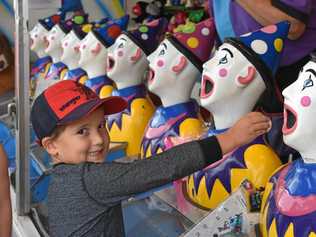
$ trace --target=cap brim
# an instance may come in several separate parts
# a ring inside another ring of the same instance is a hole
[[[97,109],[103,107],[104,109],[104,115],[109,115],[121,112],[125,109],[126,109],[128,105],[126,99],[125,101],[122,97],[116,96],[113,96],[102,99],[98,99],[92,100],[82,105],[73,111],[67,116],[60,121],[59,120],[58,125],[63,125],[77,120],[83,118],[87,116]]]

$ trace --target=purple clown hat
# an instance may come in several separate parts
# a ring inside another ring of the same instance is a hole
[[[136,29],[130,31],[126,31],[122,33],[125,34],[139,47],[143,50],[146,55],[150,54],[156,49],[163,38],[165,31],[166,33],[168,23],[167,19],[163,18],[158,18],[160,19],[153,20],[145,24],[141,25]]]
[[[260,30],[254,32],[248,33],[236,38],[227,38],[224,42],[232,45],[238,49],[250,62],[254,64],[264,80],[267,86],[270,86],[273,78],[279,66],[281,55],[283,48],[283,42],[287,37],[290,24],[286,20],[275,25],[270,25],[260,29]]]
[[[203,63],[209,59],[211,52],[213,48],[215,37],[215,27],[214,22],[212,18],[209,18],[195,25],[193,25],[189,31],[181,32],[177,32],[172,35],[170,35],[166,38],[181,52],[196,66],[199,71],[202,71],[202,67]]]
[[[121,32],[127,28],[129,19],[129,15],[126,15],[122,17],[121,18],[107,21],[105,24],[99,27],[94,28],[92,31],[97,38],[102,42],[105,47],[109,47],[114,43],[116,39],[121,33]]]

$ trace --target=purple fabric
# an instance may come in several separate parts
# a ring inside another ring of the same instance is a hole
[[[281,2],[293,8],[305,13],[309,14],[309,21],[306,27],[304,34],[297,40],[286,40],[282,58],[281,59],[281,66],[289,65],[294,63],[305,56],[306,56],[316,48],[316,0],[282,0]],[[232,0],[230,7],[231,17],[235,33],[237,36],[260,29],[262,26],[251,17],[239,4]],[[217,0],[209,0],[209,5],[212,16],[213,4],[212,2]]]

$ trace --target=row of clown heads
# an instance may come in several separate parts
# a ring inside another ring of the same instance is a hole
[[[149,157],[170,148],[170,137],[197,138],[221,133],[230,127],[238,120],[253,109],[261,94],[273,85],[273,80],[281,58],[284,40],[288,36],[289,22],[281,22],[235,38],[227,38],[217,51],[212,53],[215,34],[213,19],[204,20],[184,32],[164,35],[168,22],[163,18],[152,21],[135,29],[127,31],[128,16],[113,20],[104,19],[99,22],[89,23],[85,19],[79,24],[60,22],[51,23],[51,18],[41,19],[30,33],[31,41],[31,48],[39,57],[32,67],[32,81],[35,81],[37,95],[47,86],[59,80],[68,79],[79,81],[91,88],[102,97],[113,95],[120,96],[127,100],[129,106],[121,113],[108,116],[107,125],[112,142],[127,142],[127,156]],[[181,195],[197,206],[208,209],[214,209],[239,187],[243,180],[248,179],[257,190],[266,186],[261,211],[261,231],[264,236],[286,236],[307,237],[316,236],[316,150],[313,141],[316,124],[313,120],[313,110],[316,94],[313,90],[313,82],[316,78],[316,61],[312,60],[302,68],[298,80],[283,91],[285,101],[283,135],[285,143],[294,148],[301,154],[302,158],[282,167],[277,154],[273,151],[263,136],[225,156],[222,160],[201,171],[195,173],[185,179]],[[205,127],[197,102],[190,97],[194,85],[197,81],[201,81],[200,104],[212,113],[216,129],[209,129]],[[161,97],[162,106],[155,108],[148,95],[148,90]],[[142,79],[147,71],[147,83]]]

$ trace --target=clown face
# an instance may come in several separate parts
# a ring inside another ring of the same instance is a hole
[[[150,71],[149,69],[148,82],[148,86],[149,90],[156,94],[160,96],[167,92],[171,90],[174,92],[179,91],[186,93],[186,89],[190,94],[196,78],[200,75],[200,73],[197,68],[178,50],[175,47],[168,39],[165,39],[156,50],[152,54],[148,56]]]
[[[250,95],[250,99],[242,102],[248,104],[248,108],[252,108],[261,94],[265,90],[265,85],[262,78],[255,68],[242,53],[233,46],[227,43],[224,43],[215,54],[213,58],[206,62],[203,66],[203,72],[201,86],[201,93],[200,97],[202,106],[212,111],[213,106],[218,103],[233,99],[235,101],[245,95],[246,93]]]
[[[34,51],[44,50],[46,46],[45,45],[45,37],[48,32],[40,23],[37,23],[34,28],[30,31],[30,37],[31,41],[30,45],[30,49]]]
[[[299,151],[305,163],[316,163],[315,133],[316,129],[316,123],[314,120],[316,108],[316,96],[314,84],[316,81],[316,63],[311,61],[302,68],[302,69],[297,80],[283,91],[284,101],[284,123],[282,127],[284,142],[288,145]]]
[[[61,41],[62,45],[63,53],[61,59],[63,61],[67,63],[67,61],[76,61],[78,62],[80,58],[79,50],[80,44],[80,40],[72,30],[69,34],[67,34],[65,38]]]
[[[48,33],[46,37],[46,48],[45,52],[48,53],[52,52],[61,48],[61,41],[65,36],[65,34],[61,29],[59,25],[55,25]]]
[[[103,44],[98,40],[92,31],[90,32],[89,32],[85,38],[81,41],[79,49],[80,53],[79,66],[84,68],[85,65],[89,64],[94,63],[94,60],[96,60],[96,56],[103,50],[105,50],[105,48]]]
[[[139,62],[143,68],[142,72],[144,72],[145,68],[148,64],[147,60],[143,51],[125,34],[121,34],[117,39],[113,45],[109,48],[107,60],[107,75],[111,78],[116,82],[120,82],[126,78],[121,76],[126,70],[126,68],[131,69],[126,73],[131,74],[134,66],[139,67]]]

